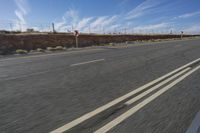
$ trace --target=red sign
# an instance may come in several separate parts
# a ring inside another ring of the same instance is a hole
[[[79,36],[79,31],[77,30],[74,31],[74,36],[78,36],[77,37]]]

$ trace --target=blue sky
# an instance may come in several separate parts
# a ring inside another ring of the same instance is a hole
[[[19,24],[24,28],[30,27],[34,28],[38,30],[47,30],[50,23],[54,22],[57,31],[68,31],[76,29],[85,32],[93,31],[94,32],[121,32],[126,30],[128,32],[155,33],[159,33],[172,31],[177,33],[182,30],[188,33],[200,33],[200,0],[0,0],[0,28],[4,26],[9,28],[9,24],[13,22],[12,28],[19,28]]]

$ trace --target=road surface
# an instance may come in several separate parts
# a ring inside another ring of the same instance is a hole
[[[3,58],[0,59],[0,133],[52,133],[61,132],[88,133],[92,132],[101,133],[105,132],[114,133],[181,133],[194,131],[198,131],[198,113],[200,110],[200,71],[199,67],[200,49],[200,39],[159,43],[148,45],[125,47],[104,47],[75,52],[65,53],[58,53],[46,55],[37,55],[21,57]]]

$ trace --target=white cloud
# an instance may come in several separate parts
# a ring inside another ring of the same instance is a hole
[[[188,13],[181,15],[177,17],[175,17],[175,19],[180,18],[188,18],[198,16],[200,16],[200,11],[198,11],[196,12]]]
[[[78,22],[79,22],[79,14],[77,10],[69,8],[71,9],[67,10],[65,14],[63,15],[61,20],[60,21],[56,21],[55,23],[55,27],[56,31],[63,31],[61,32],[67,31],[71,31],[73,26],[74,29],[76,27]]]
[[[89,17],[81,18],[80,20],[79,13],[75,10],[70,9],[70,10],[66,12],[61,21],[55,22],[56,26],[55,26],[57,31],[72,31],[72,24],[75,31],[75,29],[76,29],[82,32],[88,32],[90,29],[92,33],[93,32],[99,33],[108,32],[114,32],[112,31],[120,32],[126,28],[128,33],[129,29],[131,31],[132,29],[137,32],[138,31],[145,30],[145,32],[149,32],[152,30],[159,30],[163,29],[168,30],[167,28],[169,27],[168,23],[161,23],[149,25],[141,26],[136,27],[131,29],[130,26],[133,23],[130,21],[128,21],[128,24],[124,24],[122,23],[127,21],[124,17],[123,15],[104,16],[94,17]],[[148,7],[142,7],[145,9]]]
[[[106,30],[105,28],[105,32],[121,32],[121,27],[120,29],[121,25],[122,24],[116,24],[112,25],[108,27],[107,28]]]
[[[100,28],[106,27],[111,25],[117,21],[118,17],[119,16],[116,15],[112,16],[103,16],[96,18],[97,19],[90,24],[91,28],[97,28],[102,27]]]
[[[104,26],[108,26],[116,22],[119,18],[119,16],[115,15],[113,16],[109,16],[109,18],[106,18],[108,19],[104,21],[101,25],[104,27]]]
[[[64,20],[62,21],[56,22],[55,25],[56,30],[58,31],[62,30],[65,25],[66,22]]]
[[[28,5],[27,0],[15,0],[16,6],[17,4],[17,9],[15,10],[15,14],[17,17],[17,21],[19,23],[14,26],[16,29],[22,28],[23,31],[24,29],[25,31],[27,22],[25,18],[25,17],[29,12],[30,10]]]
[[[143,23],[139,23],[135,21],[132,20],[141,17],[150,13],[152,14],[154,13],[158,13],[162,7],[165,12],[167,10],[170,8],[163,8],[163,6],[167,6],[162,3],[167,3],[168,0],[146,0],[137,6],[132,10],[128,12],[120,14],[121,15],[116,14],[109,16],[105,16],[93,17],[95,16],[87,17],[80,17],[79,12],[78,10],[72,8],[68,9],[60,19],[60,20],[55,21],[55,27],[56,31],[65,32],[73,31],[74,30],[78,30],[82,32],[87,32],[89,31],[98,33],[107,32],[114,32],[112,31],[120,32],[124,31],[131,32],[134,30],[134,32],[138,32],[142,31],[147,33],[149,32],[156,31],[154,32],[163,31],[167,31],[171,29],[172,29],[170,25],[171,23],[174,19],[167,20],[165,19],[167,21],[162,20],[158,20],[163,16],[157,18],[153,18],[149,20],[145,23],[149,23],[148,25],[144,25],[144,23]],[[27,21],[26,22],[26,17],[28,14],[30,10],[28,5],[27,0],[15,0],[17,7],[18,8],[14,11],[17,17],[16,23],[17,22],[15,28],[18,27],[16,28],[22,27],[22,29],[26,29]],[[198,12],[189,13],[178,16],[177,18],[187,18],[200,15],[200,11],[196,11]],[[195,26],[185,29],[189,32],[195,31],[196,32],[195,28],[199,29],[198,28],[198,26]],[[39,27],[35,26],[34,28],[41,31],[41,30],[50,29],[49,27],[43,29]],[[130,0],[123,0],[122,3],[126,3]],[[135,27],[134,27],[137,23],[138,25],[139,26]],[[170,4],[174,5],[174,2]],[[18,24],[19,23],[21,23],[21,26]]]
[[[139,29],[144,29],[148,30],[155,29],[165,28],[169,25],[166,23],[161,23],[157,24],[149,25],[143,26],[139,26],[134,29],[136,29],[141,30]]]
[[[79,12],[77,10],[73,9],[69,9],[65,14],[63,17],[63,20],[65,20],[65,22],[70,21],[67,23],[72,24],[77,23],[79,19]]]
[[[145,1],[129,12],[128,13],[126,16],[126,19],[134,19],[144,15],[145,14],[149,12],[159,5],[161,2],[162,1],[156,0],[145,0]]]
[[[155,24],[149,25],[139,26],[132,29],[136,32],[141,32],[142,31],[146,33],[152,32],[152,29],[154,31],[158,31],[156,32],[161,31],[165,31],[169,30],[169,24],[167,23],[157,23],[159,24]]]
[[[77,27],[75,27],[79,30],[83,30],[82,29],[88,26],[88,24],[92,21],[93,17],[88,17],[90,18],[84,18],[81,20],[80,21],[77,25]]]
[[[86,31],[86,28],[87,30],[91,22],[94,18],[93,17],[89,17],[81,18],[80,20],[79,13],[77,10],[73,9],[70,9],[65,12],[67,13],[65,13],[60,21],[56,21],[55,23],[55,27],[56,31],[64,32],[68,31],[69,33],[69,31],[73,32],[73,30]]]
[[[186,33],[191,34],[200,34],[200,24],[196,24],[198,25],[194,25],[184,29],[183,31]]]
[[[105,31],[110,32],[115,30],[116,28],[119,31],[126,28],[126,29],[132,26],[133,26],[132,18],[133,19],[142,16],[152,11],[152,12],[156,10],[158,6],[162,3],[158,0],[145,0],[144,2],[140,4],[135,8],[127,13],[118,15],[116,14],[109,16],[89,17],[84,17],[80,18],[78,10],[71,8],[67,10],[60,20],[55,21],[55,27],[56,31],[63,32],[71,31],[75,30],[79,30],[82,32],[87,32],[91,30],[91,32],[101,32]],[[22,25],[23,23],[23,29],[25,29],[27,22],[25,18],[29,11],[27,0],[15,0],[18,9],[15,10],[15,13],[18,19],[17,19]],[[136,27],[133,29],[138,30],[144,30],[158,29],[165,25],[165,23],[161,23],[161,24],[142,26],[143,27]],[[125,3],[129,1],[130,0],[124,0]],[[125,21],[130,20],[128,23]],[[35,29],[39,29],[37,28],[35,27]],[[46,29],[48,28],[49,30],[48,26]]]
[[[24,14],[18,10],[15,10],[15,13],[18,18],[19,22],[22,24],[26,24],[27,23],[24,17]]]
[[[101,25],[106,21],[107,21],[108,17],[109,16],[103,16],[99,17],[90,24],[91,28],[96,28]]]
[[[88,32],[90,29],[95,32],[101,32],[104,30],[102,29],[106,29],[110,26],[116,23],[119,18],[119,16],[115,15],[111,16],[107,16],[93,17],[86,17],[80,18],[79,15],[78,11],[74,9],[69,9],[65,14],[60,21],[55,22],[55,25],[56,31],[67,31],[78,30],[82,32]]]

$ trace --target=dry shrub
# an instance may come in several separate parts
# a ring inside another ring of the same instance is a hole
[[[17,49],[16,52],[18,54],[27,54],[29,52],[27,50],[19,49]]]

